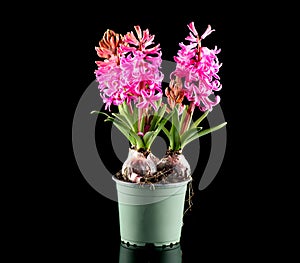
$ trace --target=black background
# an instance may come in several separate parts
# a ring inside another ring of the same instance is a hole
[[[262,78],[268,82],[261,60],[263,53],[266,62],[272,52],[259,52],[268,48],[266,27],[274,31],[274,27],[267,19],[263,19],[265,27],[258,21],[259,11],[248,14],[246,5],[235,11],[228,12],[220,6],[200,7],[190,4],[188,10],[178,7],[174,11],[170,10],[159,11],[152,5],[147,9],[137,6],[137,11],[132,10],[130,5],[122,10],[117,4],[105,6],[98,4],[82,9],[78,6],[65,9],[55,8],[52,13],[40,12],[32,24],[36,27],[40,20],[42,28],[37,30],[37,40],[31,47],[39,54],[34,73],[36,77],[41,76],[37,102],[41,105],[31,111],[38,128],[32,132],[36,143],[39,147],[33,155],[25,154],[31,149],[33,140],[27,139],[28,145],[22,148],[24,159],[28,158],[35,168],[32,190],[25,190],[29,199],[19,199],[20,208],[15,219],[22,218],[22,224],[15,224],[16,235],[9,237],[17,240],[18,245],[25,248],[20,255],[28,255],[41,261],[47,259],[72,261],[76,258],[83,262],[118,262],[120,245],[118,214],[117,204],[98,193],[90,186],[80,172],[73,153],[72,142],[72,121],[77,104],[84,91],[95,79],[95,73],[97,56],[94,48],[107,28],[123,34],[132,30],[134,25],[140,25],[142,29],[148,28],[151,34],[155,34],[155,42],[161,45],[164,60],[172,60],[178,49],[178,43],[184,40],[188,33],[187,24],[193,20],[200,35],[204,31],[209,23],[215,31],[205,41],[205,45],[213,49],[215,45],[222,50],[218,57],[223,64],[219,74],[224,88],[218,93],[221,97],[221,105],[227,124],[227,147],[223,163],[213,182],[204,191],[198,191],[197,187],[203,168],[200,164],[195,173],[195,193],[192,210],[185,215],[181,244],[183,262],[212,262],[216,259],[241,262],[245,259],[267,259],[281,252],[274,248],[283,242],[279,235],[283,232],[279,226],[274,224],[283,211],[282,192],[272,186],[277,180],[275,176],[279,171],[274,171],[274,161],[268,162],[268,153],[272,152],[274,140],[269,137],[268,125],[273,124],[273,116],[270,112],[272,108],[266,106],[266,101],[271,100],[269,94],[257,92],[257,88],[263,88],[265,84],[257,79]],[[209,152],[209,135],[200,144]],[[35,114],[39,109],[43,109],[41,118]],[[206,159],[208,153],[204,153],[201,158]],[[20,126],[26,129],[26,122]]]
[[[87,18],[74,33],[74,35],[70,40],[70,45],[79,40],[81,44],[74,55],[81,57],[80,62],[75,59],[74,72],[74,77],[70,78],[70,86],[74,82],[75,87],[72,91],[73,111],[83,91],[95,79],[94,75],[96,55],[94,48],[107,28],[123,34],[132,30],[134,25],[140,25],[142,29],[148,28],[150,32],[155,35],[155,43],[160,43],[163,54],[163,59],[173,61],[173,57],[177,52],[179,42],[183,42],[188,33],[187,24],[193,20],[199,32],[204,32],[209,23],[215,31],[205,41],[205,45],[212,49],[216,45],[222,49],[219,58],[223,65],[220,71],[220,75],[223,87],[220,93],[221,99],[221,104],[227,123],[228,137],[226,153],[222,166],[212,184],[205,190],[199,191],[197,187],[203,167],[198,167],[194,174],[195,184],[195,193],[192,210],[185,215],[181,246],[183,254],[183,262],[197,262],[205,258],[213,259],[221,254],[223,258],[230,259],[242,254],[252,254],[258,247],[247,247],[254,233],[253,224],[256,220],[249,197],[254,194],[247,192],[249,188],[248,181],[251,168],[244,165],[243,152],[236,146],[242,141],[237,141],[241,134],[234,128],[243,125],[236,114],[236,110],[239,105],[237,80],[234,65],[237,55],[230,53],[234,51],[230,37],[232,28],[231,28],[227,17],[204,14],[195,16],[182,14],[171,16],[162,16],[149,12],[149,14],[137,15],[124,17],[101,15]],[[65,233],[66,243],[72,242],[78,249],[71,251],[76,254],[83,251],[100,259],[107,255],[110,262],[118,262],[118,254],[120,242],[119,237],[117,204],[94,191],[85,180],[76,166],[77,161],[73,160],[72,165],[73,176],[69,179],[62,220]],[[208,135],[201,144],[208,152],[210,139]],[[207,158],[207,154],[203,153],[201,158]],[[115,168],[115,163],[110,164]],[[247,145],[247,141],[241,142]]]

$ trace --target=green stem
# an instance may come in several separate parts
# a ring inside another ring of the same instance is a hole
[[[143,109],[142,108],[138,108],[138,132],[142,132],[142,126],[141,128],[142,124],[143,113],[142,111]],[[141,102],[141,98],[139,98],[139,102]]]

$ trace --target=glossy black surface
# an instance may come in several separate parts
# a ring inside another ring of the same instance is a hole
[[[128,263],[126,262],[137,263],[157,262],[164,263],[178,263],[182,262],[182,252],[180,244],[175,245],[171,247],[157,248],[149,246],[141,248],[139,247],[131,247],[121,243],[120,247],[119,256],[119,262],[122,263]]]

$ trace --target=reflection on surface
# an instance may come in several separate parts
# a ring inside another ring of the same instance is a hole
[[[149,246],[141,247],[127,246],[126,244],[120,243],[119,259],[119,263],[182,263],[182,252],[180,244],[175,245],[171,247],[159,247]]]

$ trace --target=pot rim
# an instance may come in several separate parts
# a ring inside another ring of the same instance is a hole
[[[129,187],[137,188],[135,187],[145,188],[149,188],[154,186],[156,188],[175,188],[186,184],[193,180],[192,176],[189,176],[189,178],[183,181],[178,182],[174,183],[163,183],[165,184],[160,183],[146,184],[141,184],[130,182],[126,182],[119,179],[114,175],[113,174],[112,179],[118,184],[120,184]]]

